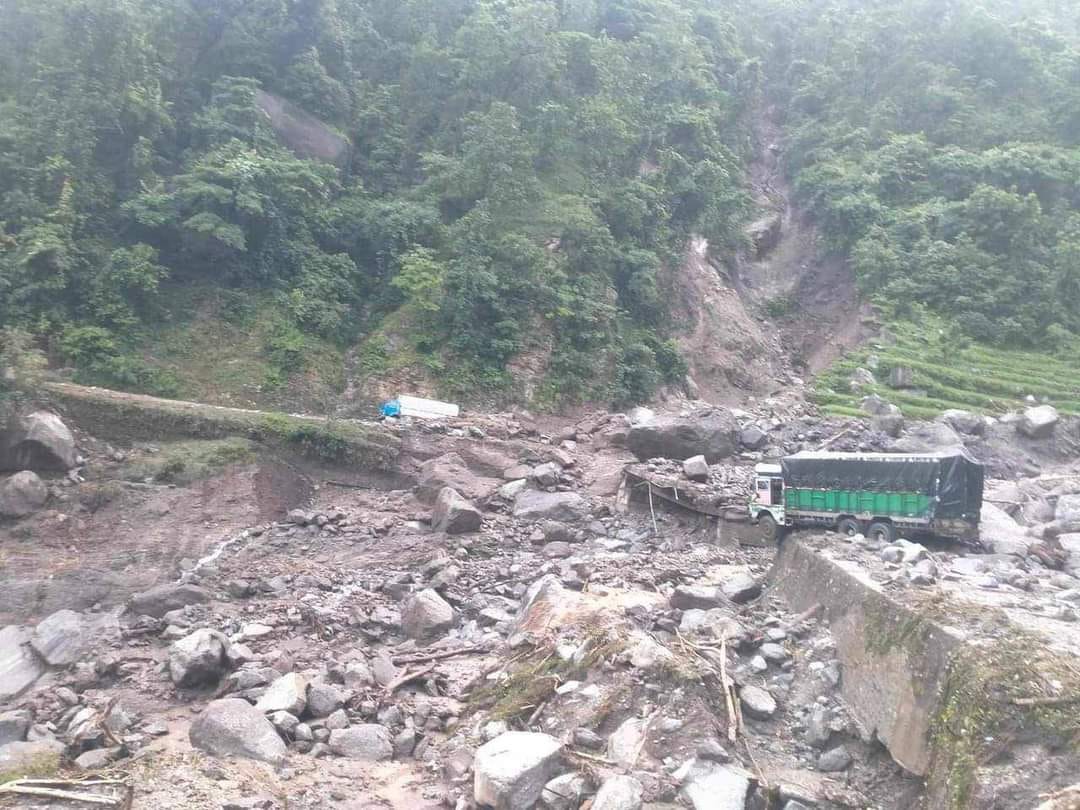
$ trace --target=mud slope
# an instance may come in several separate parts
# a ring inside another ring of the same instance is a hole
[[[722,257],[712,253],[705,239],[694,239],[673,279],[674,313],[680,345],[690,365],[690,375],[705,400],[736,405],[751,396],[770,394],[797,385],[796,378],[817,374],[850,348],[860,344],[876,331],[873,309],[859,300],[849,265],[826,255],[810,217],[793,200],[792,190],[783,170],[783,147],[775,110],[769,109],[761,116],[757,138],[758,150],[749,172],[750,189],[760,216],[746,229],[751,244],[743,256]]]

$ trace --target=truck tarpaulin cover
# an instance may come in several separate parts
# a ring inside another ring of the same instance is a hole
[[[982,466],[961,450],[935,454],[897,454],[804,452],[781,459],[782,474],[786,486],[804,489],[852,490],[919,493],[939,498],[935,514],[939,517],[977,519],[981,510],[984,478]]]

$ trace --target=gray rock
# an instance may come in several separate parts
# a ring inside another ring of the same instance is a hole
[[[694,810],[744,810],[750,786],[750,776],[741,769],[698,759],[685,763],[675,774],[675,778],[681,783],[681,794]]]
[[[394,736],[393,743],[393,755],[395,759],[403,759],[412,755],[417,745],[418,737],[416,730],[411,726],[407,726]]]
[[[96,771],[101,770],[124,756],[124,749],[118,746],[116,747],[94,749],[84,752],[75,759],[75,764],[81,771]]]
[[[308,685],[306,679],[298,673],[289,673],[273,681],[256,704],[255,708],[265,713],[270,713],[282,711],[287,712],[298,717],[302,715],[307,705],[307,691]]]
[[[82,614],[69,610],[61,610],[51,615],[38,624],[31,638],[31,647],[51,666],[69,666],[88,654],[96,651],[120,638],[119,622],[113,613],[93,614]]]
[[[375,677],[371,667],[366,661],[359,660],[350,662],[346,666],[344,674],[344,684],[347,690],[355,691],[374,684],[375,682]]]
[[[0,629],[0,703],[11,700],[19,696],[37,681],[44,673],[44,665],[29,647],[31,631],[26,628],[15,626],[8,626]]]
[[[406,636],[411,639],[422,640],[429,639],[442,634],[454,626],[455,620],[455,611],[435,590],[425,589],[411,596],[406,602],[402,610],[402,627]]]
[[[195,720],[189,730],[189,739],[192,746],[216,756],[237,756],[266,762],[276,765],[284,760],[286,753],[285,744],[265,715],[246,701],[234,698],[227,698],[211,702]]]
[[[13,421],[8,427],[0,432],[0,471],[44,470],[53,471],[67,471],[77,466],[78,455],[74,439],[70,431],[57,415],[46,411],[38,411]]]
[[[254,102],[279,140],[300,158],[320,160],[342,167],[347,163],[350,152],[350,142],[337,131],[288,99],[258,88],[254,95]]]
[[[761,592],[761,584],[750,573],[739,573],[725,581],[721,587],[723,594],[734,603],[739,604],[747,602],[757,597]]]
[[[964,410],[954,409],[948,409],[938,419],[947,424],[959,433],[967,435],[982,435],[986,428],[986,422],[983,417]]]
[[[478,805],[491,807],[497,810],[526,810],[534,806],[540,798],[544,787],[552,778],[560,765],[562,746],[558,740],[546,734],[526,732],[507,732],[479,747],[474,760],[474,800]]]
[[[697,410],[687,415],[671,415],[659,416],[647,422],[632,425],[627,437],[627,447],[642,461],[657,457],[683,460],[702,454],[708,463],[712,464],[734,455],[738,448],[737,433],[738,429],[734,417],[726,409],[711,407]]]
[[[850,386],[853,391],[876,383],[876,379],[872,371],[865,368],[859,367],[854,370],[849,380]]]
[[[500,497],[507,501],[513,501],[526,489],[528,482],[524,478],[507,483],[499,488],[498,493]]]
[[[697,609],[702,609],[706,610],[716,607],[721,603],[722,599],[720,590],[714,586],[704,585],[678,585],[669,600],[672,607],[680,610]]]
[[[832,733],[829,723],[829,715],[827,707],[816,703],[811,709],[807,722],[805,735],[808,743],[815,748],[825,748],[830,740]]]
[[[787,660],[790,656],[784,647],[779,643],[768,642],[761,645],[759,649],[760,654],[767,660],[776,663],[781,663]]]
[[[602,785],[593,800],[590,810],[642,810],[642,801],[643,785],[635,778],[625,775],[616,775],[607,778]],[[574,804],[570,808],[576,808],[580,805]]]
[[[13,742],[19,742],[25,740],[33,718],[29,710],[21,709],[0,713],[0,746]]]
[[[606,750],[607,759],[626,769],[633,768],[640,753],[645,739],[646,725],[644,720],[637,718],[628,718],[608,738]]]
[[[550,493],[537,490],[526,490],[519,495],[515,501],[513,515],[521,520],[528,521],[549,520],[574,523],[585,520],[589,512],[588,503],[576,492],[560,492]]]
[[[1063,534],[1080,532],[1080,494],[1067,494],[1059,496],[1055,510],[1055,519],[1060,526]]]
[[[842,771],[848,768],[852,762],[852,758],[844,746],[841,745],[822,753],[818,760],[818,769],[824,772],[837,772]]]
[[[171,680],[178,686],[188,688],[217,683],[223,673],[225,664],[225,651],[228,642],[221,633],[208,629],[199,629],[174,643],[169,650],[169,667]]]
[[[893,449],[898,452],[920,453],[959,447],[963,447],[963,441],[959,434],[949,425],[939,422],[921,422],[913,425],[905,431],[904,436],[895,443]]]
[[[561,468],[559,465],[553,462],[547,462],[534,468],[531,473],[531,477],[540,487],[551,487],[555,486],[559,483]]]
[[[329,731],[344,729],[349,727],[350,723],[348,716],[343,708],[339,708],[328,716],[325,720],[325,726]]]
[[[896,406],[892,404],[875,394],[862,398],[860,405],[860,410],[873,416],[901,416],[901,410]]]
[[[589,785],[585,775],[578,773],[568,773],[554,778],[544,786],[541,796],[541,804],[548,810],[577,810],[587,794]]]
[[[693,481],[706,482],[710,479],[710,471],[708,463],[703,455],[698,455],[687,459],[683,463],[683,472],[686,477]]]
[[[0,517],[19,518],[32,514],[44,506],[48,497],[48,491],[46,485],[34,472],[27,470],[16,473],[0,482]]]
[[[275,728],[286,737],[294,737],[295,731],[300,724],[300,720],[295,715],[285,711],[276,711],[269,714],[268,718]]]
[[[309,685],[307,695],[307,707],[310,714],[317,718],[328,717],[343,707],[347,696],[340,688],[334,685],[321,682],[314,682]]]
[[[871,428],[892,438],[897,438],[902,435],[906,423],[904,418],[900,413],[894,414],[885,414],[873,415],[871,418]]]
[[[580,747],[595,750],[602,748],[605,744],[604,738],[593,731],[583,727],[574,729],[573,736],[574,745]]]
[[[191,584],[168,583],[160,585],[135,595],[128,608],[132,613],[160,618],[172,611],[194,604],[203,604],[211,601],[213,595],[204,588]]]
[[[1044,405],[1026,409],[1015,425],[1017,432],[1029,438],[1038,439],[1046,438],[1052,435],[1060,419],[1058,412],[1055,408],[1049,405]]]
[[[434,503],[443,489],[449,486],[466,499],[475,500],[485,497],[496,490],[500,484],[498,480],[479,477],[470,470],[460,455],[452,452],[424,462],[421,466],[417,491],[417,498],[425,503]]]
[[[742,446],[750,450],[759,450],[765,447],[768,443],[768,435],[759,427],[755,425],[751,425],[741,430],[739,434],[739,441]]]
[[[329,746],[335,754],[351,759],[365,761],[379,761],[390,760],[393,756],[394,750],[393,743],[389,729],[377,724],[368,723],[332,731],[329,738]]]
[[[440,491],[433,508],[431,523],[433,531],[445,533],[449,535],[464,534],[478,531],[481,527],[483,518],[481,511],[452,488],[446,487]]]
[[[54,772],[58,769],[65,750],[64,744],[54,739],[45,739],[33,741],[14,741],[0,747],[0,782],[28,775],[35,775],[45,772]]]
[[[747,715],[756,719],[764,720],[771,719],[777,711],[777,703],[771,694],[763,688],[753,685],[746,685],[741,688],[739,695],[742,708]]]

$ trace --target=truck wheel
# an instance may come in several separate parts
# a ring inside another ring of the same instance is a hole
[[[890,523],[882,521],[878,521],[871,524],[868,530],[867,535],[869,539],[879,541],[888,544],[893,543],[896,539],[896,531],[894,526]]]
[[[781,528],[775,519],[771,514],[766,512],[759,516],[758,523],[764,540],[770,544],[775,544],[780,540]]]
[[[862,528],[859,522],[853,518],[844,518],[837,522],[837,532],[842,535],[849,537],[861,533]]]

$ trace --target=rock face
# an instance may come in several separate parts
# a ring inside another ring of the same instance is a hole
[[[30,687],[44,672],[44,667],[40,660],[29,647],[31,632],[25,628],[14,626],[0,628],[0,704],[13,699]]]
[[[329,738],[329,746],[335,754],[351,759],[366,761],[382,761],[391,759],[393,755],[393,744],[390,732],[385,726],[369,723],[332,731]]]
[[[307,705],[307,682],[304,677],[296,673],[289,673],[275,680],[266,691],[256,704],[255,708],[264,713],[283,711],[298,717],[302,714]]]
[[[226,756],[233,755],[278,765],[285,759],[286,749],[284,743],[268,719],[259,711],[244,700],[231,698],[214,701],[197,717],[190,727],[189,738],[193,746],[216,756]]]
[[[61,610],[49,616],[36,627],[30,642],[34,650],[51,666],[67,666],[75,663],[86,654],[96,651],[102,646],[119,637],[119,626],[116,616],[110,613],[94,615],[82,614],[69,610]]]
[[[66,471],[76,466],[78,456],[74,438],[69,429],[57,415],[46,411],[38,411],[13,421],[6,429],[0,432],[0,471],[39,470]]]
[[[738,426],[730,412],[719,408],[699,409],[686,416],[677,415],[657,417],[647,422],[632,426],[627,437],[627,448],[643,461],[656,457],[684,460],[702,454],[708,463],[713,464],[733,455],[738,447]]]
[[[474,762],[474,799],[477,805],[503,810],[527,810],[537,803],[545,785],[558,770],[562,745],[558,740],[546,734],[525,732],[506,732],[482,746],[477,752]]]
[[[288,100],[260,89],[255,92],[255,103],[266,116],[272,129],[280,140],[299,157],[322,160],[341,166],[347,163],[350,146],[349,141],[329,126]]]
[[[426,589],[411,596],[402,608],[402,627],[407,637],[419,640],[428,639],[446,632],[454,625],[455,618],[454,609],[433,590]]]
[[[908,366],[895,366],[889,371],[888,383],[891,388],[898,389],[911,388],[914,384],[914,369]]]
[[[157,586],[134,596],[129,609],[136,614],[160,618],[170,611],[182,608],[191,604],[202,604],[210,601],[212,596],[208,590],[195,585],[170,583]]]
[[[450,535],[474,532],[480,529],[482,522],[482,513],[472,503],[461,496],[457,491],[450,487],[444,487],[440,492],[434,506],[431,521],[433,531],[446,533]]]
[[[18,518],[27,516],[37,511],[45,505],[48,496],[48,492],[45,484],[33,471],[26,470],[17,473],[0,482],[0,517]]]
[[[1021,417],[1016,423],[1016,430],[1023,435],[1030,438],[1039,439],[1046,438],[1052,435],[1059,421],[1059,415],[1056,409],[1048,405],[1044,405],[1026,409]]]
[[[549,493],[536,490],[528,490],[519,494],[514,507],[514,516],[523,520],[551,520],[570,523],[584,520],[589,512],[588,504],[581,495],[573,492],[561,492]]]
[[[590,810],[639,810],[642,806],[642,798],[643,786],[638,780],[626,775],[617,775],[607,778],[594,798]]]
[[[193,687],[215,683],[221,676],[225,663],[226,641],[220,633],[207,629],[200,629],[174,643],[169,649],[169,662],[170,676],[174,684],[181,687]]]
[[[28,710],[14,710],[0,713],[0,746],[13,742],[24,741],[33,718]]]

